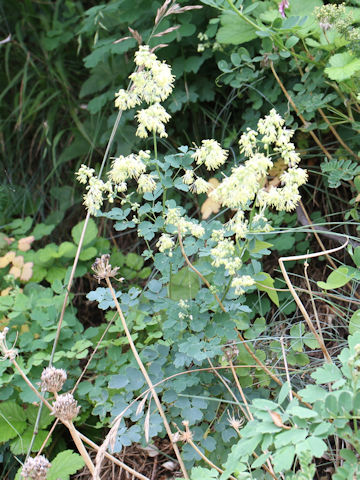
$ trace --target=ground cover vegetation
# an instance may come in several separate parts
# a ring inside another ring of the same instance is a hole
[[[218,0],[180,1],[113,0],[105,3],[70,1],[49,4],[28,1],[2,5],[1,142],[4,172],[1,188],[0,278],[0,459],[3,479],[136,478],[181,478],[190,480],[356,478],[359,473],[360,352],[358,203],[360,199],[359,135],[360,8],[356,0],[344,4],[317,0],[249,1]]]

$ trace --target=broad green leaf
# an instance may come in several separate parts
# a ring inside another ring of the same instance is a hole
[[[293,428],[290,430],[284,431],[280,433],[275,436],[274,444],[277,449],[290,444],[295,444],[305,439],[308,433],[307,430],[302,429],[298,428]]]
[[[331,79],[340,82],[349,79],[360,71],[360,59],[352,55],[348,52],[344,52],[333,55],[329,60],[329,67],[325,68],[325,72],[329,77]]]
[[[287,39],[285,43],[286,48],[290,49],[291,48],[297,44],[300,39],[297,37],[293,35]]]
[[[87,226],[84,238],[83,245],[84,246],[91,244],[96,238],[98,233],[98,229],[96,224],[94,220],[90,218]],[[72,237],[76,245],[78,245],[80,240],[81,235],[85,220],[79,223],[75,226],[73,228],[71,232],[72,236]]]
[[[70,450],[65,450],[58,454],[52,462],[49,470],[47,476],[47,480],[69,480],[71,475],[75,473],[84,466],[85,462],[80,455]]]
[[[279,393],[278,397],[278,401],[279,405],[281,405],[288,395],[290,390],[290,386],[289,382],[285,382],[282,386]]]
[[[325,407],[328,412],[332,415],[337,416],[339,411],[338,401],[335,395],[331,394],[328,394],[325,399]]]
[[[320,458],[327,450],[327,446],[325,442],[321,439],[317,437],[313,436],[309,436],[305,441],[301,442],[296,445],[296,453],[298,454],[302,452],[307,451],[311,452],[314,457]]]
[[[250,254],[255,254],[264,250],[266,250],[274,246],[273,245],[273,244],[268,242],[257,240],[255,240],[255,245],[253,249],[252,248]]]
[[[144,259],[139,255],[138,255],[135,253],[129,253],[125,258],[125,262],[126,266],[134,270],[138,271],[142,268],[144,263]]]
[[[332,382],[337,381],[343,378],[341,371],[336,365],[332,364],[325,364],[321,367],[320,367],[314,372],[311,375],[312,378],[315,379],[317,384],[324,384]]]
[[[267,460],[271,454],[272,453],[266,453],[261,455],[255,459],[251,466],[253,469],[256,468],[260,467],[264,464],[265,464]]]
[[[313,418],[317,417],[318,413],[310,409],[303,407],[291,405],[287,410],[287,413],[298,417],[302,419]]]
[[[360,246],[359,246],[354,249],[353,260],[356,266],[359,267],[360,267]],[[360,176],[359,176],[355,178],[358,178],[360,181]],[[360,186],[359,187],[360,189]]]
[[[356,311],[355,311],[351,317],[350,319],[349,326],[349,332],[351,335],[357,332],[360,332],[360,309]]]
[[[13,401],[7,401],[0,404],[0,443],[5,442],[13,438],[17,437],[23,433],[27,425],[25,413],[23,409]]]
[[[276,290],[273,290],[274,286],[274,279],[270,277],[271,276],[267,273],[262,272],[262,274],[266,276],[266,280],[258,281],[257,280],[256,285],[259,291],[263,291],[266,292],[269,297],[273,302],[276,306],[279,306],[279,299]]]
[[[90,246],[90,247],[83,249],[80,254],[79,259],[82,261],[87,261],[95,258],[97,254],[97,250],[94,246]]]
[[[245,43],[256,38],[256,29],[238,16],[235,12],[227,11],[220,16],[221,25],[217,33],[216,39],[219,43],[226,44],[232,44],[237,45]]]
[[[53,230],[55,227],[55,225],[47,225],[43,223],[39,223],[41,224],[37,224],[31,234],[35,237],[35,240],[38,240],[45,236],[49,235]]]
[[[187,299],[194,298],[199,290],[200,287],[199,282],[199,277],[192,271],[189,268],[185,267],[171,277],[171,281],[169,285],[169,292],[173,300]]]
[[[289,2],[289,10],[286,10],[289,14],[297,16],[308,16],[313,15],[314,9],[316,7],[320,7],[324,3],[320,0],[291,0],[291,2]]]
[[[71,242],[66,241],[60,244],[58,250],[58,257],[73,258],[74,258],[76,253],[77,247]]]
[[[287,360],[290,365],[304,366],[308,364],[310,360],[308,355],[304,353],[300,352],[294,352],[290,351],[287,355]]]
[[[274,410],[278,408],[279,406],[278,404],[270,400],[258,398],[257,398],[252,401],[254,407],[260,410],[264,410],[265,411],[270,410]]]
[[[21,434],[21,438],[18,437],[13,440],[10,445],[10,449],[14,455],[22,455],[26,453],[30,445],[32,439],[33,433],[33,428],[28,428],[25,432]],[[36,435],[31,451],[34,452],[38,452],[47,436],[48,432],[43,430],[39,430]],[[45,445],[47,446],[51,443],[52,439],[51,436]]]
[[[210,469],[199,467],[193,467],[191,471],[191,480],[209,480],[218,479],[218,472],[214,469]]]
[[[273,456],[273,460],[274,468],[275,472],[282,472],[290,469],[294,459],[295,453],[294,446],[287,446],[276,450],[276,451]]]
[[[243,336],[247,339],[253,339],[258,337],[266,330],[267,324],[266,326],[266,321],[264,317],[261,317],[256,319],[249,329],[247,329]]]
[[[352,464],[356,465],[358,461],[358,460],[354,452],[348,449],[341,449],[340,452],[341,457]]]
[[[323,400],[325,396],[327,393],[327,391],[321,387],[314,385],[308,385],[303,389],[298,392],[298,393],[305,402],[310,402],[312,403],[318,400]]]
[[[51,416],[49,410],[43,407],[40,418],[39,428],[44,429],[51,423],[53,422],[54,418],[55,417]],[[31,425],[35,425],[36,420],[37,418],[39,407],[38,407],[34,405],[28,405],[27,409],[26,410],[26,416],[28,421]]]
[[[350,271],[347,267],[342,266],[332,272],[329,276],[326,282],[318,281],[317,284],[321,289],[327,290],[339,288],[343,286],[347,283],[354,277],[354,273]]]
[[[66,273],[66,268],[64,267],[56,266],[52,266],[48,271],[46,275],[46,279],[49,283],[53,283],[56,280],[60,280],[61,282],[64,278]]]

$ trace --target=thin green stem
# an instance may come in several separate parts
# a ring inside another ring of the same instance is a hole
[[[262,31],[263,29],[263,28],[251,20],[246,16],[238,9],[235,6],[232,0],[227,0],[227,2],[233,11],[242,19],[247,23],[256,29]]]

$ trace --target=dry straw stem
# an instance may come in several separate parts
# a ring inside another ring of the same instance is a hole
[[[320,247],[324,252],[324,254],[326,257],[331,266],[335,269],[337,268],[336,264],[335,263],[332,259],[326,252],[325,246],[324,245],[318,233],[323,233],[326,235],[322,230],[316,230],[316,226],[313,225],[311,220],[304,206],[300,200],[299,206],[300,205],[302,212],[305,217],[307,222],[312,230],[317,241]],[[360,295],[355,291],[354,294],[358,299],[360,299]],[[350,289],[351,291],[351,287],[349,287],[346,283],[346,288]],[[330,296],[330,293],[326,295]],[[350,239],[348,239],[349,243]],[[347,300],[350,301],[352,300]]]
[[[282,381],[270,371],[260,360],[252,351],[241,334],[238,331],[237,333],[247,351],[249,352],[252,357],[256,362],[265,372],[269,374],[271,378],[276,379],[278,384],[282,385]],[[183,256],[185,260],[188,265],[202,280],[210,291],[212,291],[210,283],[207,280],[192,264],[187,256],[185,252],[179,226],[178,229],[178,236],[180,248]],[[248,405],[247,401],[244,395],[233,366],[231,360],[230,360],[232,368],[231,369],[233,374],[236,379],[235,381],[248,412],[250,419],[254,419]],[[262,467],[272,475],[275,480],[277,478],[274,473],[269,458],[267,462],[269,467],[262,465]],[[217,292],[213,292],[213,294],[223,312],[226,313],[226,309],[216,293]]]
[[[71,391],[73,395],[78,385],[85,374],[89,365],[90,364],[102,341],[108,331],[114,320],[116,314],[115,314],[107,326],[98,342],[89,359],[80,376]],[[44,448],[56,427],[60,419],[56,419],[42,444],[38,453],[40,455]]]
[[[304,274],[307,287],[314,314],[316,321],[317,326],[319,335],[321,338],[322,342],[324,342],[323,336],[322,334],[322,330],[318,314],[316,307],[314,298],[312,292],[309,279],[307,272],[309,265],[310,264],[306,261],[305,260],[304,269]]]
[[[213,366],[211,367],[194,369],[177,373],[170,376],[164,379],[153,385],[154,389],[155,388],[169,380],[179,376],[199,372],[211,371],[215,373],[220,370],[230,369],[230,366]],[[112,424],[112,427],[107,436],[108,437],[115,435],[119,427],[119,423],[126,412],[138,401],[143,397],[148,395],[152,390],[149,388],[143,392],[130,403],[124,409],[115,419]],[[243,368],[258,368],[258,364],[248,365],[234,365],[234,369]],[[240,407],[238,400],[229,388],[229,393],[231,393],[237,405]],[[290,368],[291,371],[297,372],[297,369]],[[276,367],[280,369],[286,369],[283,367]],[[220,377],[221,381],[224,382],[224,380]],[[211,363],[210,359],[209,361],[210,365]]]
[[[244,347],[251,356],[258,366],[270,376],[278,385],[282,386],[283,382],[260,360],[247,344],[246,340],[238,331],[237,334],[242,343]],[[178,227],[178,235],[180,248],[183,256],[185,260],[188,265],[201,279],[205,284],[210,291],[212,291],[210,283],[207,280],[191,263],[186,254],[183,245],[181,234]],[[226,309],[216,293],[217,292],[212,292],[222,311],[226,314]],[[293,395],[309,408],[312,408],[311,405],[303,401],[297,393],[293,391]]]
[[[281,349],[282,349],[284,365],[286,373],[287,381],[289,385],[289,400],[292,401],[293,399],[293,393],[292,393],[290,377],[288,367],[287,361],[285,348],[284,344],[283,337],[280,338]]]
[[[285,280],[292,295],[300,310],[303,315],[308,326],[310,330],[314,335],[317,340],[322,351],[325,359],[327,362],[332,363],[332,359],[327,350],[322,337],[316,330],[310,318],[308,313],[296,292],[296,291],[292,284],[284,265],[284,262],[289,261],[306,260],[310,258],[315,258],[325,254],[329,255],[330,254],[341,250],[346,247],[348,243],[348,238],[345,243],[341,246],[330,250],[304,255],[284,257],[279,258],[279,265]]]
[[[270,62],[270,66],[273,74],[276,80],[283,92],[289,102],[302,122],[305,127],[309,124],[308,123],[303,116],[299,111],[296,106],[290,95],[284,86],[277,74],[274,68],[273,62],[271,60]],[[320,148],[329,160],[333,157],[331,155],[321,142],[314,132],[310,130],[309,133],[312,137],[315,142]]]
[[[10,359],[11,362],[24,380],[29,387],[46,407],[52,412],[52,406],[36,388],[30,381],[16,361],[15,359]],[[110,459],[114,463],[121,467],[135,477],[141,480],[149,480],[148,478],[141,474],[137,472],[130,467],[106,452],[105,451],[105,456]],[[74,426],[74,431],[79,438],[80,439],[99,452],[100,447],[99,447],[93,442],[85,436],[76,430]],[[69,428],[68,423],[70,422],[61,422]]]
[[[330,130],[338,141],[343,147],[345,149],[357,160],[360,160],[360,157],[353,152],[349,146],[345,143],[337,132],[335,128],[329,120],[328,118],[322,109],[323,108],[319,108],[317,109],[320,114],[329,127]],[[292,54],[300,74],[301,76],[305,75],[301,67],[298,63],[295,52],[294,48],[291,48]],[[353,118],[349,118],[350,122],[355,120]],[[311,60],[314,60],[313,57],[310,56]]]
[[[56,335],[54,340],[49,362],[49,366],[52,366],[52,364],[60,335],[62,325],[64,316],[72,286],[75,273],[82,247],[87,227],[90,217],[90,213],[87,212],[76,253],[72,267],[60,315],[57,328]],[[104,167],[110,152],[111,147],[122,116],[122,111],[120,110],[117,115],[102,161],[99,173],[99,178],[100,178]],[[35,440],[35,437],[38,431],[42,408],[42,404],[41,402],[38,412],[31,441],[28,450],[26,459],[28,458],[31,452],[32,447]]]
[[[138,353],[135,345],[133,341],[124,316],[112,285],[108,277],[105,278],[105,279],[113,299],[123,327],[129,344],[137,363],[148,385],[163,421],[167,433],[169,438],[172,443],[174,451],[185,479],[189,479],[187,471],[177,446],[172,440],[173,435],[168,422],[159,398],[156,392],[152,382],[142,361]],[[108,441],[105,441],[98,453],[96,461],[96,472],[99,470],[102,459],[103,451],[106,451]]]
[[[68,422],[63,422],[63,423],[68,429],[78,450],[80,454],[84,460],[86,465],[93,477],[93,480],[99,480],[100,478],[101,477],[95,475],[95,468],[93,463],[80,437],[79,433],[74,426],[74,425],[71,420]]]
[[[234,400],[238,405],[244,416],[248,421],[250,420],[252,416],[250,411],[249,411],[246,399],[245,400],[245,406],[247,406],[247,407],[246,411],[243,406],[240,404],[238,399],[227,383],[224,379],[215,369],[210,359],[209,358],[207,359],[210,364],[212,368],[211,369],[216,376],[218,377],[230,394]],[[232,370],[235,368],[230,366],[228,367]],[[238,376],[235,373],[236,377]]]
[[[192,440],[192,439],[188,438],[187,442],[197,453],[210,467],[214,469],[221,474],[225,473],[224,472],[222,469],[215,464],[209,459],[203,453]],[[230,474],[228,478],[230,478],[232,480],[237,480],[236,478],[231,475]]]

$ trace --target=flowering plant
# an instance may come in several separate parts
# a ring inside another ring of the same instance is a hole
[[[257,309],[249,307],[246,295],[257,289],[266,292],[274,302],[278,303],[277,295],[273,288],[274,281],[268,274],[261,271],[259,259],[269,253],[270,243],[263,241],[263,235],[272,231],[271,223],[267,217],[269,209],[281,212],[294,210],[300,198],[299,187],[307,181],[307,172],[298,166],[300,159],[291,140],[295,132],[285,127],[285,121],[274,109],[257,123],[257,130],[247,129],[239,138],[239,157],[234,158],[214,139],[204,139],[198,147],[180,147],[178,153],[161,155],[158,151],[158,137],[167,137],[165,126],[171,118],[161,104],[171,93],[175,80],[168,65],[160,61],[149,46],[140,46],[135,55],[136,71],[129,76],[130,84],[128,90],[120,89],[115,96],[115,106],[121,110],[137,108],[144,102],[148,107],[138,111],[134,116],[138,124],[137,135],[142,138],[152,137],[153,153],[148,149],[113,159],[105,182],[96,176],[93,170],[83,164],[77,174],[79,181],[85,184],[84,204],[90,214],[115,220],[115,230],[137,229],[138,236],[144,241],[143,257],[153,264],[158,273],[148,284],[144,292],[134,291],[129,300],[119,291],[115,294],[108,278],[104,277],[111,292],[123,323],[123,312],[146,309],[147,315],[158,317],[162,327],[162,338],[160,344],[167,348],[167,359],[163,366],[161,376],[191,365],[202,366],[205,359],[223,358],[223,349],[230,343],[243,338],[239,331],[250,332],[250,321]],[[196,202],[212,201],[223,212],[207,219],[185,214],[186,194]],[[109,437],[117,436],[117,448],[121,448],[128,431],[122,413],[117,418]],[[185,413],[186,427],[207,421],[198,409],[197,414]],[[164,400],[174,388],[186,395],[190,384],[185,383],[180,388],[170,381],[161,393]],[[236,355],[252,355],[259,360],[251,347],[241,343]],[[174,405],[169,404],[166,410],[171,419],[177,417],[177,400]],[[109,211],[103,211],[105,197],[115,206]],[[88,295],[92,300],[100,298],[100,288]],[[270,381],[259,372],[254,373],[265,385]],[[207,394],[206,386],[200,388],[199,395]],[[196,376],[202,384],[202,373]],[[159,431],[150,428],[150,435]],[[217,175],[216,181],[209,175]]]

